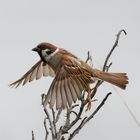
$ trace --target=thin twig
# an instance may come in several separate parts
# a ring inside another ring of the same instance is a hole
[[[105,71],[106,69],[106,67],[110,57],[112,54],[114,50],[118,45],[118,44],[120,37],[120,36],[122,32],[126,35],[127,35],[126,31],[123,29],[121,30],[120,30],[116,36],[116,39],[114,44],[112,48],[106,58],[104,63],[103,68],[102,70]]]
[[[59,109],[57,114],[56,117],[55,122],[57,123],[59,119],[62,112],[62,108],[60,109]]]
[[[49,139],[48,138],[49,132],[47,128],[46,123],[47,118],[45,118],[44,121],[45,133],[46,131],[45,140]]]
[[[55,140],[55,133],[53,125],[53,123],[49,114],[46,108],[47,107],[44,107],[44,111],[46,115],[49,122],[51,132],[53,140],[54,138]]]
[[[112,93],[113,92],[109,92],[102,101],[93,113],[86,119],[85,123],[86,123],[94,117],[95,115],[101,108],[105,103],[108,98]]]
[[[64,134],[68,132],[81,118],[81,116],[83,112],[85,104],[84,102],[81,102],[80,110],[79,111],[76,118],[71,122],[67,128],[63,129],[62,130],[62,134]]]
[[[74,130],[72,134],[69,135],[71,136],[67,139],[70,140],[75,136],[75,135],[79,133],[79,132],[83,126],[84,122],[87,118],[86,116],[81,122],[79,126]]]
[[[72,110],[71,113],[75,114],[76,118],[78,114],[77,113],[77,112]]]
[[[32,131],[32,140],[35,140],[34,133],[34,131]]]
[[[89,60],[92,60],[90,53],[90,51],[88,51],[87,54],[87,58],[85,62],[86,63],[88,63]]]
[[[99,105],[96,109],[89,117],[85,117],[81,122],[79,126],[74,130],[72,134],[70,134],[70,138],[69,136],[68,140],[71,140],[75,135],[79,133],[79,132],[87,122],[89,122],[97,113],[105,103],[109,96],[109,95],[113,94],[111,93],[112,92],[108,93]]]
[[[111,56],[115,49],[118,45],[118,44],[120,37],[120,36],[122,32],[126,35],[127,35],[126,31],[123,29],[121,30],[117,33],[115,42],[114,42],[113,46],[107,56],[104,63],[102,71],[104,71],[104,72],[109,70],[110,66],[111,68],[112,63],[111,62],[108,66],[108,62]],[[102,80],[98,80],[98,81],[95,86],[94,89],[95,89],[91,96],[92,99],[95,95],[98,88],[103,82]]]
[[[123,96],[120,95],[118,91],[115,87],[113,87],[116,92],[120,98],[123,104],[127,110],[129,114],[130,114],[134,121],[137,125],[139,127],[140,127],[140,123],[136,117],[131,109],[128,105],[127,103],[123,97]]]
[[[54,109],[52,107],[51,111],[52,110],[53,121],[53,125],[55,136],[56,137],[57,132],[56,128],[56,124],[55,113]]]
[[[72,106],[72,110],[73,109],[79,106],[79,104],[76,104]]]
[[[72,109],[72,107],[68,108],[67,108],[66,121],[64,127],[62,129],[62,135],[65,131],[66,134],[68,130],[69,130],[70,124],[70,116]]]

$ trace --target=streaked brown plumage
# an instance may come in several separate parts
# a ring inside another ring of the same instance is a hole
[[[41,59],[24,75],[18,80],[9,85],[18,87],[20,84],[24,85],[28,82],[30,82],[34,80],[34,79],[38,80],[39,79],[43,76],[50,76],[54,77],[54,79],[51,85],[45,98],[44,105],[45,105],[49,104],[51,108],[53,107],[56,102],[56,107],[57,109],[61,108],[65,108],[72,105],[72,103],[77,101],[77,99],[80,99],[83,90],[89,91],[90,87],[89,88],[89,84],[94,82],[96,78],[97,79],[100,79],[108,82],[123,89],[125,89],[127,84],[128,84],[128,78],[126,74],[127,73],[115,73],[103,72],[99,70],[95,69],[94,69],[75,56],[69,52],[61,48],[59,48],[49,43],[42,43],[32,50],[38,52],[39,55]],[[90,99],[90,95],[88,99],[91,103]]]

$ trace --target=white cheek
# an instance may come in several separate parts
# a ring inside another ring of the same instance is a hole
[[[47,63],[59,50],[59,48],[58,48],[55,50],[56,51],[48,55],[47,52],[46,54],[47,48],[46,50],[42,50],[41,54],[42,52],[42,56],[45,60]]]
[[[51,58],[51,55],[48,55],[46,52],[46,50],[42,50],[42,55],[47,63]]]
[[[45,51],[43,49],[42,52],[41,52],[43,57],[47,57],[47,55]]]

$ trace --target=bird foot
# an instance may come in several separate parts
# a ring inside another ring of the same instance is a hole
[[[86,111],[90,110],[91,108],[92,102],[95,101],[91,99],[91,95],[94,91],[94,88],[90,89],[89,87],[88,91],[88,95],[86,101],[87,99],[87,103],[88,102]]]

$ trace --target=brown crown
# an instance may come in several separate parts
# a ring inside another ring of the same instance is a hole
[[[42,50],[49,49],[53,51],[54,51],[58,48],[57,47],[50,43],[44,42],[41,43],[36,46]]]

